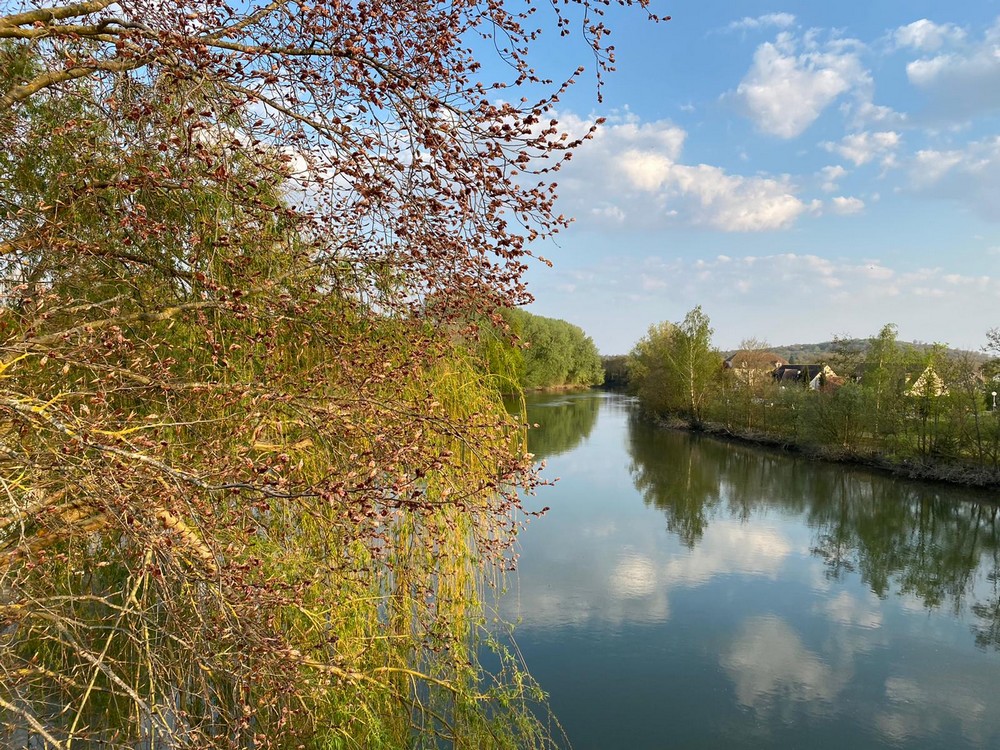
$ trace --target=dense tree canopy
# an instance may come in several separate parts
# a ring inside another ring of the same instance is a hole
[[[722,358],[712,345],[710,321],[699,306],[687,313],[683,321],[676,323],[662,323],[651,327],[646,336],[638,342],[629,356],[630,381],[648,409],[659,412],[679,413],[697,421],[701,416],[705,402],[713,397],[713,385],[721,376]]]
[[[533,483],[517,425],[506,416],[472,342],[477,316],[528,300],[521,277],[531,241],[555,233],[567,220],[555,214],[552,175],[574,146],[547,113],[567,83],[551,85],[527,65],[533,5],[300,2],[194,3],[184,0],[95,0],[50,6],[0,1],[0,422],[0,620],[0,735],[7,744],[76,747],[391,747],[412,745],[415,730],[464,748],[540,742],[517,681],[487,711],[491,682],[478,672],[469,628],[475,621],[476,570],[504,562],[518,486]],[[599,7],[583,0],[555,10],[559,31],[578,19],[599,71],[611,62]],[[511,79],[480,82],[476,37],[495,42]],[[550,91],[516,105],[507,85]]]
[[[546,388],[567,385],[597,385],[603,382],[603,370],[598,350],[589,336],[580,328],[564,320],[542,317],[523,310],[511,310],[507,317],[520,342],[519,382],[521,387],[528,389]]]

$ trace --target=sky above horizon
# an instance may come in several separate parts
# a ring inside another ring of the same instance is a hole
[[[673,16],[669,23],[649,24],[640,11],[608,13],[618,63],[598,104],[588,75],[561,100],[556,116],[570,132],[581,132],[599,116],[608,121],[559,174],[559,210],[576,220],[556,241],[533,248],[555,265],[532,264],[526,277],[535,299],[529,311],[579,324],[605,354],[626,353],[654,322],[677,321],[698,304],[712,320],[717,347],[730,350],[750,336],[778,345],[874,335],[886,323],[897,323],[900,338],[978,350],[988,328],[1000,325],[1000,0],[944,3],[847,0],[839,4],[654,0],[651,12]],[[572,69],[580,61],[580,44],[560,44],[548,35],[533,52],[543,70]]]

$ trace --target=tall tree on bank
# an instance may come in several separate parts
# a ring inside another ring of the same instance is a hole
[[[647,407],[654,411],[680,413],[695,421],[700,421],[704,404],[721,373],[722,359],[712,346],[710,321],[698,305],[686,315],[683,321],[676,324],[662,323],[652,327],[646,337],[639,341],[630,356],[630,376],[640,398]]]
[[[904,416],[904,390],[906,374],[906,361],[904,353],[897,342],[897,327],[890,323],[882,327],[877,335],[869,339],[868,346],[865,352],[861,375],[862,386],[868,397],[871,434],[877,444],[882,438],[883,433],[894,434],[899,420]]]
[[[667,354],[677,327],[671,322],[662,322],[649,327],[646,335],[637,342],[628,356],[629,384],[646,410],[656,413],[665,413],[676,410],[679,404],[676,385],[673,380]]]
[[[713,333],[708,316],[704,314],[700,305],[687,313],[684,319],[677,327],[677,334],[672,340],[673,345],[669,351],[669,360],[682,383],[687,413],[696,421],[700,421],[703,405],[711,390],[711,384],[719,377],[721,370],[721,359],[718,353],[712,346],[711,338]]]
[[[10,746],[218,748],[411,746],[415,730],[460,747],[529,745],[540,740],[529,716],[483,709],[490,695],[468,637],[478,565],[504,562],[518,486],[534,481],[514,424],[504,415],[467,342],[475,315],[528,300],[521,276],[533,241],[558,231],[567,221],[555,213],[553,173],[579,142],[562,133],[548,113],[569,81],[550,87],[526,62],[536,30],[525,25],[531,5],[292,2],[192,3],[185,0],[92,0],[41,8],[11,1],[0,4],[0,451],[0,619],[0,735]],[[565,34],[578,13],[599,72],[611,64],[599,7],[582,0],[556,10],[556,25]],[[469,43],[477,35],[497,41],[512,79],[491,84],[475,77],[481,65]],[[507,84],[551,92],[516,106]],[[498,696],[497,707],[518,706],[517,692]]]
[[[984,369],[988,377],[996,381],[1000,375],[1000,327],[996,327],[988,330],[986,334],[987,338],[987,344],[982,348],[991,358],[987,363]]]

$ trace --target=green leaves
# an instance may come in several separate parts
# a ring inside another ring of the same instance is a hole
[[[510,309],[502,313],[515,339],[502,346],[508,366],[516,367],[517,386],[527,390],[569,386],[587,386],[602,384],[604,377],[600,356],[593,342],[582,329],[564,320],[542,317],[520,309]],[[490,354],[491,361],[499,365],[500,359],[497,354]]]
[[[652,326],[647,334],[635,347],[629,357],[630,380],[645,407],[653,412],[679,414],[696,421],[700,420],[706,400],[710,398],[722,371],[722,359],[711,343],[712,330],[709,319],[699,306],[690,311],[680,323],[662,323]]]

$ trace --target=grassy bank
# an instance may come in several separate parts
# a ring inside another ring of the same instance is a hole
[[[732,428],[717,422],[696,422],[675,416],[650,416],[651,421],[661,428],[679,430],[709,435],[714,438],[786,452],[813,460],[847,464],[867,468],[899,477],[923,481],[940,482],[961,486],[1000,490],[1000,473],[990,468],[956,462],[946,462],[929,457],[896,457],[875,451],[802,442],[788,436],[751,429]]]

